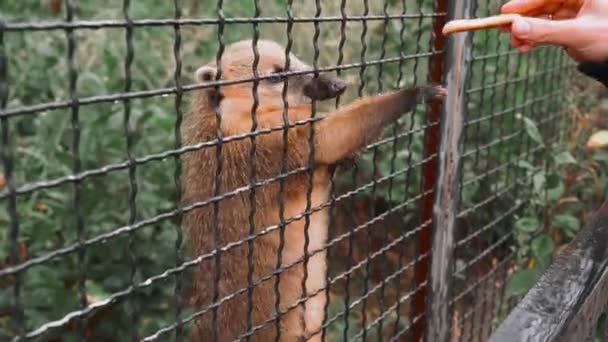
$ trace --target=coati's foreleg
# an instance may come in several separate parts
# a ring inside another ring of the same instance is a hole
[[[315,126],[315,161],[324,164],[333,164],[355,153],[373,139],[381,134],[382,130],[389,124],[395,121],[404,113],[411,110],[419,103],[424,100],[429,101],[440,99],[446,95],[445,89],[440,86],[427,86],[401,90],[389,93],[357,100],[331,113]]]

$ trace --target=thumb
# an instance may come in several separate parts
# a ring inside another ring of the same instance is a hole
[[[578,31],[575,19],[565,20],[552,20],[533,18],[518,18],[513,21],[511,28],[512,35],[521,40],[528,41],[537,44],[551,44],[567,46],[573,45],[578,38],[576,32]]]

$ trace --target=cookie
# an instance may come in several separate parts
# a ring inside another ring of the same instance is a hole
[[[519,14],[500,14],[502,15],[491,16],[483,18],[469,19],[453,20],[445,24],[442,30],[443,35],[447,35],[460,32],[480,30],[495,28],[497,28],[511,24],[515,18],[521,17]]]

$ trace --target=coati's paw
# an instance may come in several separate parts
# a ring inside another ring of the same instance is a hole
[[[447,94],[447,90],[443,86],[439,85],[435,85],[431,86],[427,86],[419,88],[418,98],[426,102],[431,102],[435,100],[442,100]]]

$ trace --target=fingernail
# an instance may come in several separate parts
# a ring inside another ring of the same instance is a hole
[[[512,33],[513,33],[517,36],[525,36],[529,33],[531,29],[530,25],[527,21],[523,20],[515,20],[512,26]]]

